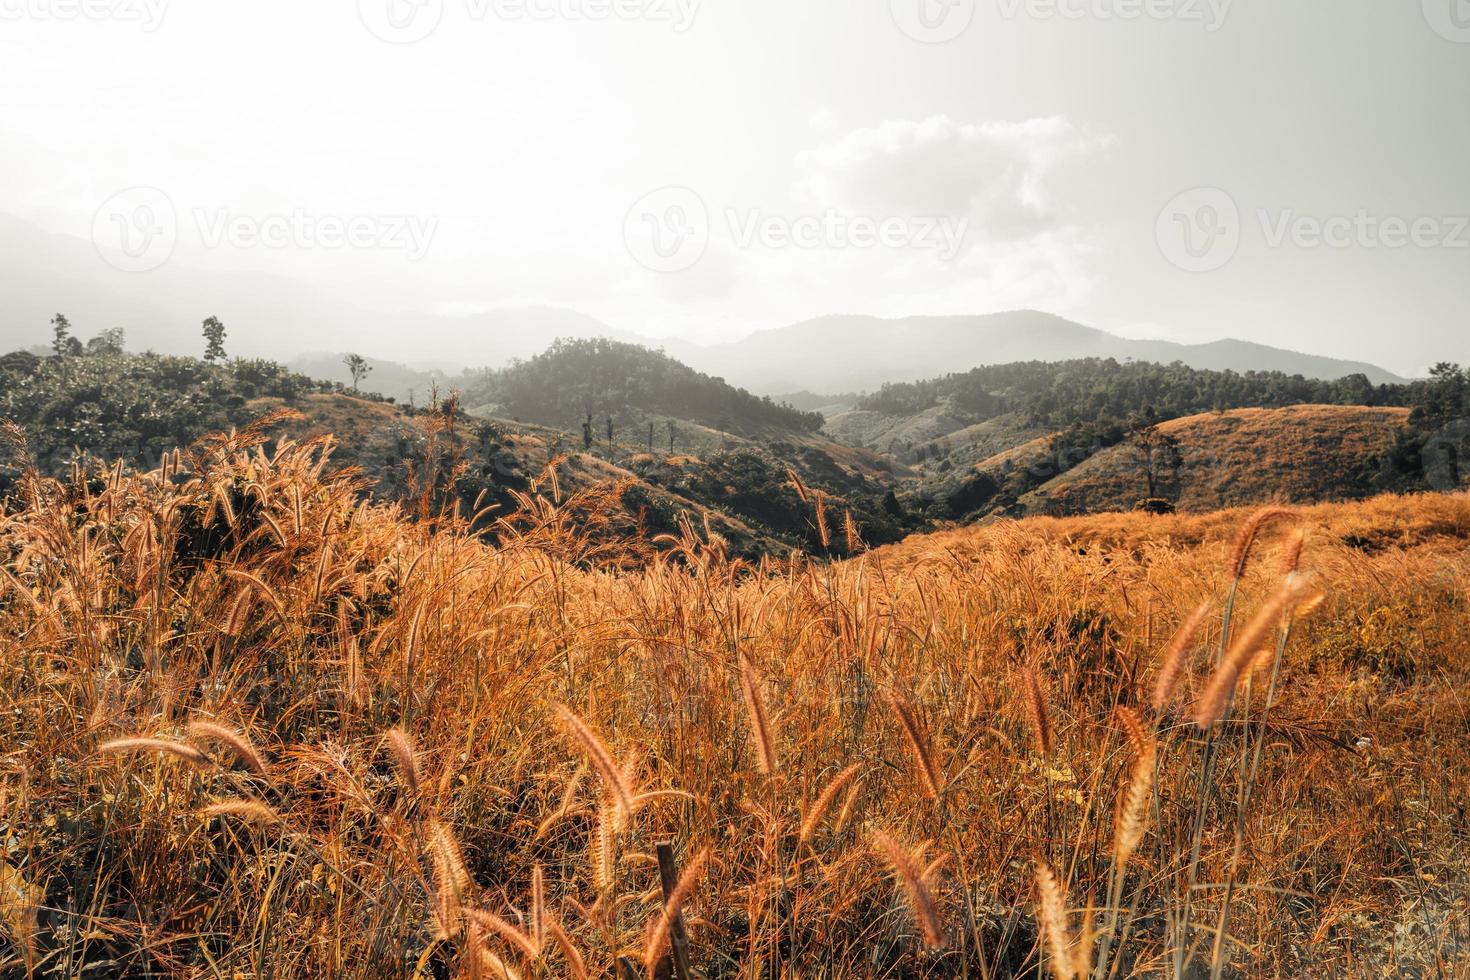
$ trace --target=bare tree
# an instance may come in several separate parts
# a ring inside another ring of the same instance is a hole
[[[360,382],[373,370],[364,357],[356,353],[349,353],[343,357],[343,363],[349,370],[352,380],[352,391],[355,395],[359,391]]]
[[[1157,500],[1160,496],[1160,485],[1165,475],[1176,475],[1184,460],[1179,441],[1160,427],[1161,420],[1150,406],[1142,412],[1134,414],[1129,421],[1130,436],[1147,484],[1149,500]]]

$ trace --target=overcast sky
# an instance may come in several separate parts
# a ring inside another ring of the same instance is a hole
[[[1365,360],[1413,374],[1439,358],[1470,362],[1470,106],[1470,0],[1074,0],[366,0],[0,0],[0,209],[51,229],[131,249],[141,277],[155,263],[270,270],[298,278],[370,308],[463,311],[531,304],[567,306],[641,333],[719,340],[825,313],[975,313],[1034,306],[1121,333],[1191,342],[1229,336]],[[138,243],[171,220],[161,255]]]

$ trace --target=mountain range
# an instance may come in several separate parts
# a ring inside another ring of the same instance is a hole
[[[804,390],[833,392],[876,389],[885,383],[923,380],[979,366],[1024,361],[1060,361],[1092,357],[1172,363],[1177,360],[1199,370],[1274,371],[1330,380],[1360,373],[1376,384],[1403,380],[1375,365],[1295,352],[1233,339],[1198,345],[1124,338],[1050,314],[1030,310],[982,315],[884,319],[868,316],[828,316],[787,327],[757,333],[737,342],[710,347],[670,346],[670,352],[694,367],[768,394]]]
[[[56,312],[65,312],[83,338],[115,326],[126,330],[130,348],[193,353],[199,348],[198,323],[212,315],[228,323],[231,354],[289,359],[347,344],[366,356],[450,374],[461,368],[496,367],[540,353],[558,338],[602,337],[660,347],[690,366],[760,394],[783,395],[799,391],[833,393],[872,390],[887,382],[915,381],[985,364],[1097,357],[1183,363],[1202,369],[1272,370],[1328,380],[1360,373],[1379,384],[1399,379],[1380,367],[1229,339],[1195,345],[1124,338],[1047,313],[1022,311],[981,315],[884,319],[872,316],[834,315],[757,333],[727,344],[701,345],[676,338],[652,338],[616,328],[585,314],[552,306],[494,310],[467,316],[362,310],[298,280],[259,273],[220,273],[172,263],[146,274],[118,271],[84,239],[48,232],[12,216],[0,215],[0,345],[6,349],[31,346],[48,339],[47,323]],[[310,358],[316,364],[332,364],[340,355]]]

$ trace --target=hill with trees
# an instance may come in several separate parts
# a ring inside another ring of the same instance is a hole
[[[1456,364],[1441,363],[1431,370],[1429,379],[1413,386],[1413,409],[1408,423],[1384,458],[1376,480],[1382,489],[1401,491],[1425,489],[1454,490],[1463,487],[1470,479],[1470,372]]]
[[[0,419],[12,420],[24,430],[30,453],[46,473],[57,474],[84,459],[123,460],[139,465],[154,466],[164,453],[188,444],[204,434],[246,424],[256,416],[251,402],[267,397],[292,402],[309,393],[333,389],[270,361],[251,359],[224,360],[223,335],[208,325],[204,346],[211,359],[127,352],[122,331],[106,331],[85,342],[72,335],[69,321],[59,314],[53,321],[53,345],[48,357],[21,350],[0,357]],[[14,474],[0,465],[0,492]]]
[[[614,431],[636,429],[649,420],[680,419],[737,435],[756,436],[779,430],[810,433],[819,430],[825,420],[820,413],[801,410],[760,397],[693,369],[662,352],[619,341],[597,338],[559,340],[543,353],[500,370],[486,372],[478,382],[466,385],[465,404],[491,406],[497,414],[565,428],[577,428],[590,418],[595,427],[612,420]]]
[[[1360,373],[1329,381],[1275,372],[1200,370],[1179,362],[1165,364],[1092,358],[1052,363],[1033,361],[983,367],[926,381],[884,385],[879,391],[858,399],[857,409],[889,415],[912,415],[942,404],[974,422],[1013,412],[1054,428],[1124,416],[1149,408],[1167,419],[1203,412],[1252,407],[1282,407],[1295,404],[1406,405],[1417,388],[1411,383],[1376,384]]]
[[[0,357],[0,417],[16,422],[40,471],[57,476],[79,462],[120,460],[150,469],[170,450],[283,409],[300,415],[276,431],[294,438],[334,437],[333,464],[355,467],[380,498],[401,501],[423,516],[448,506],[485,515],[483,526],[524,505],[523,496],[551,474],[573,495],[604,483],[618,485],[623,527],[675,535],[686,520],[708,525],[739,554],[751,556],[797,550],[836,556],[852,546],[882,544],[950,522],[1004,515],[1067,514],[1146,507],[1160,511],[1236,505],[1277,497],[1299,501],[1354,498],[1374,492],[1459,488],[1470,474],[1470,377],[1455,365],[1441,365],[1425,382],[1376,384],[1359,375],[1327,381],[1270,372],[1205,371],[1184,366],[1093,360],[1000,365],[928,381],[888,385],[826,422],[820,414],[752,395],[655,351],[611,340],[568,340],[508,369],[465,376],[466,394],[450,391],[414,407],[355,390],[372,388],[374,362],[350,355],[342,366],[351,382],[314,380],[269,360],[229,358],[226,325],[214,316],[203,322],[200,358],[128,352],[120,330],[81,341],[57,315],[49,350],[19,351]],[[24,455],[0,457],[0,496],[10,491]]]
[[[1183,491],[1147,476],[1154,463],[1167,462],[1180,450],[1170,436],[1172,420],[1250,409],[1279,410],[1303,405],[1398,409],[1385,444],[1375,439],[1349,444],[1371,457],[1354,460],[1352,482],[1339,490],[1342,497],[1374,489],[1412,490],[1424,484],[1422,474],[1408,473],[1393,481],[1383,477],[1384,455],[1395,445],[1409,408],[1429,397],[1428,382],[1375,383],[1360,373],[1330,380],[1281,373],[1202,370],[1181,363],[1161,364],[1093,358],[1055,363],[1025,362],[984,367],[921,382],[890,384],[857,400],[855,410],[829,419],[825,431],[836,439],[886,452],[921,474],[908,495],[915,508],[940,518],[961,519],[987,514],[1081,509],[1125,509],[1138,501],[1159,497],[1156,507],[1174,506]],[[1115,450],[1112,459],[1148,459],[1141,486],[1114,484],[1117,497],[1095,492],[1049,497],[1043,487],[1099,454]],[[1408,470],[1415,449],[1401,446]],[[1269,417],[1284,421],[1302,416],[1285,413]]]
[[[49,477],[118,460],[135,469],[153,469],[166,454],[211,433],[245,426],[270,413],[295,413],[272,431],[298,440],[331,436],[333,465],[355,467],[379,498],[399,501],[424,517],[450,506],[482,517],[482,529],[525,503],[521,497],[551,474],[568,495],[614,485],[621,510],[616,535],[638,526],[653,535],[676,534],[687,519],[726,538],[733,553],[750,557],[796,550],[839,555],[849,549],[842,528],[848,521],[866,545],[893,541],[922,525],[889,500],[890,466],[874,455],[831,442],[813,432],[822,417],[780,406],[691,371],[659,354],[621,344],[566,343],[494,379],[521,421],[464,411],[455,391],[418,408],[296,373],[275,362],[227,357],[224,324],[210,317],[200,345],[208,359],[128,352],[121,332],[107,332],[84,342],[73,336],[66,317],[57,316],[50,352],[19,351],[0,357],[0,417],[14,422],[25,444],[0,453],[0,500],[14,491],[20,470],[30,462]],[[597,426],[574,426],[581,409],[560,426],[525,421],[526,417],[559,419],[564,408],[595,397]],[[370,388],[371,373],[356,373],[353,385]]]

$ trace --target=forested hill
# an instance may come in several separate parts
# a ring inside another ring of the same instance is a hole
[[[891,384],[859,400],[857,410],[829,417],[825,432],[834,439],[884,453],[919,474],[909,493],[917,509],[963,519],[994,513],[1066,512],[1128,507],[1158,491],[1173,505],[1219,506],[1272,496],[1266,483],[1242,478],[1244,461],[1277,448],[1305,459],[1341,450],[1326,483],[1297,488],[1299,499],[1345,499],[1374,492],[1456,488],[1470,472],[1470,427],[1462,421],[1470,401],[1470,379],[1456,365],[1439,365],[1428,380],[1375,384],[1361,374],[1327,381],[1282,373],[1201,370],[1184,365],[1087,359],[1052,363],[1024,362],[981,368],[923,382]],[[1233,462],[1204,475],[1185,461],[1178,480],[1133,480],[1152,443],[1164,445],[1166,459],[1182,456]],[[1102,454],[1087,478],[1063,479],[1070,470]],[[1221,481],[1233,481],[1231,494],[1209,496]]]
[[[831,442],[811,432],[821,417],[774,404],[677,366],[650,352],[615,344],[605,352],[615,369],[559,362],[587,345],[570,344],[501,377],[523,418],[557,411],[556,404],[579,406],[562,426],[527,424],[469,413],[452,390],[429,405],[409,406],[296,373],[274,362],[228,357],[223,332],[202,358],[128,352],[121,331],[109,331],[84,342],[70,335],[70,322],[57,316],[54,343],[49,352],[17,351],[0,356],[0,510],[10,507],[31,466],[45,476],[62,476],[79,463],[89,474],[116,461],[139,471],[156,468],[165,453],[196,444],[201,438],[276,416],[267,445],[330,437],[330,466],[354,468],[372,494],[426,516],[450,511],[477,515],[475,527],[493,537],[502,532],[496,521],[522,519],[524,493],[553,466],[571,517],[609,547],[679,532],[686,525],[711,529],[737,554],[748,557],[802,550],[825,555],[848,553],[857,539],[876,546],[923,527],[922,518],[902,511],[889,489],[908,471],[880,457]],[[580,439],[581,396],[591,400],[597,425]],[[818,491],[832,523],[823,526],[807,490]],[[724,424],[718,433],[693,421],[703,417]],[[535,398],[542,383],[563,400]]]
[[[1199,370],[1180,363],[1119,362],[1112,359],[1085,359],[1061,362],[1024,362],[982,367],[932,380],[885,385],[877,392],[859,399],[858,408],[888,415],[912,415],[942,404],[976,420],[1018,412],[1033,422],[1055,429],[1143,412],[1166,418],[1247,407],[1275,408],[1301,404],[1411,406],[1421,394],[1422,383],[1374,385],[1364,374],[1328,381],[1274,372],[1246,372]]]
[[[1361,496],[1380,490],[1456,489],[1470,480],[1470,374],[1446,363],[1421,382],[1375,385],[1360,375],[1327,382],[1278,373],[1244,373],[1099,359],[995,366],[925,382],[889,385],[862,400],[862,408],[827,418],[752,394],[644,347],[608,340],[569,340],[512,367],[468,378],[462,400],[449,393],[431,407],[405,407],[301,375],[270,361],[231,358],[212,340],[205,359],[129,353],[115,330],[81,343],[62,316],[48,356],[22,350],[0,357],[0,417],[18,424],[35,464],[54,476],[82,459],[155,467],[162,453],[285,407],[304,416],[293,437],[335,436],[335,463],[357,467],[385,499],[406,499],[426,469],[453,474],[440,496],[476,510],[482,495],[508,509],[533,476],[556,461],[565,487],[621,482],[629,487],[629,512],[659,534],[678,528],[681,518],[713,519],[741,554],[800,548],[831,554],[830,534],[814,523],[801,486],[821,491],[834,514],[850,512],[865,542],[875,545],[943,521],[1007,514],[1126,509],[1145,499],[1153,506],[1224,506],[1272,497],[1275,483],[1302,500]],[[1315,484],[1241,478],[1264,456],[1317,468]],[[0,443],[0,502],[13,487],[28,455]]]
[[[292,401],[311,393],[341,390],[341,386],[316,381],[268,360],[242,359],[213,363],[195,358],[124,351],[119,332],[101,334],[84,345],[72,338],[61,338],[59,353],[43,358],[22,350],[0,356],[0,419],[13,422],[24,430],[29,453],[44,472],[54,475],[65,471],[73,462],[90,458],[109,462],[120,459],[145,468],[157,465],[162,454],[189,444],[205,434],[247,424],[260,414],[251,404],[264,397]],[[0,494],[9,485],[15,460],[0,457]]]
[[[491,406],[498,415],[574,430],[590,415],[599,430],[609,416],[620,429],[641,426],[655,416],[694,422],[725,432],[753,436],[774,429],[813,433],[823,425],[822,414],[804,411],[757,396],[687,366],[660,351],[608,339],[559,340],[546,352],[501,370],[487,372],[480,381],[467,385],[463,398],[466,406]]]

